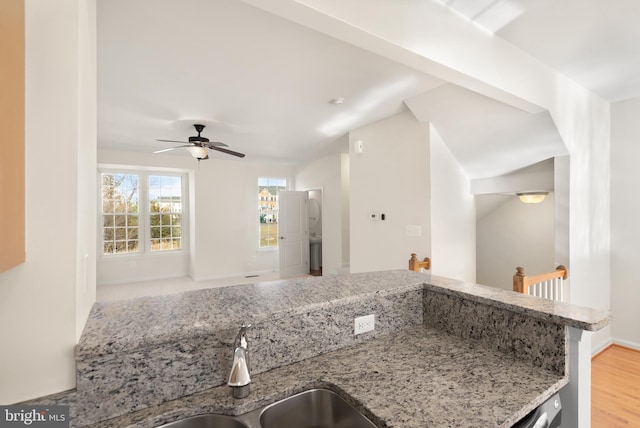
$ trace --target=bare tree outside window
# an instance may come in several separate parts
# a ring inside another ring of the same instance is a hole
[[[157,176],[151,175],[149,178],[149,207],[151,251],[174,250],[178,250],[182,248],[182,183],[180,176]]]
[[[138,188],[139,176],[131,174],[112,174],[102,173],[102,217],[103,239],[103,254],[134,253],[139,252],[139,192]]]

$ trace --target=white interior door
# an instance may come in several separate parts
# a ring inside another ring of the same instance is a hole
[[[307,209],[308,193],[305,191],[279,191],[279,204],[278,227],[280,276],[291,276],[309,273],[309,252],[308,219]]]

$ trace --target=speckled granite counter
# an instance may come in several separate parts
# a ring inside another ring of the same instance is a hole
[[[141,411],[95,425],[96,428],[126,427],[137,428],[153,427],[186,417],[205,413],[242,414],[302,391],[318,387],[324,387],[336,391],[379,426],[396,427],[508,427],[562,387],[566,382],[564,376],[537,368],[517,358],[505,358],[504,354],[490,350],[476,342],[461,339],[430,328],[420,326],[404,330],[398,334],[365,342],[355,346],[325,354],[254,376],[250,397],[238,401],[232,398],[228,386],[218,387]]]
[[[476,415],[491,423],[463,423],[459,426],[507,426],[566,382],[566,326],[595,331],[608,323],[607,312],[550,302],[506,291],[408,271],[387,271],[332,277],[301,279],[187,292],[175,295],[95,304],[76,350],[77,390],[71,397],[73,426],[91,426],[108,419],[102,426],[124,426],[132,420],[148,420],[140,415],[165,415],[139,426],[145,426],[201,412],[241,413],[311,386],[325,384],[358,400],[382,426],[412,426],[412,419],[434,426],[456,426],[431,422],[458,414],[450,406],[473,410],[462,418]],[[254,390],[249,400],[241,402],[231,400],[224,385],[231,361],[231,345],[241,321],[254,324],[250,333]],[[376,331],[353,336],[353,318],[375,312]],[[380,371],[358,371],[366,357],[368,367],[380,367]],[[375,389],[386,391],[384,400],[377,403]],[[527,385],[513,379],[515,366]],[[411,349],[413,337],[419,337],[419,348]],[[441,405],[448,410],[446,416],[435,411]],[[397,413],[402,404],[411,406],[402,408],[407,420]],[[498,388],[500,396],[490,394],[492,388]],[[408,387],[408,379],[420,380]],[[405,371],[408,363],[416,372]],[[447,396],[448,403],[437,398]]]

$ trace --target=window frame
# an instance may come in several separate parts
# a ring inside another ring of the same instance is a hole
[[[136,258],[149,256],[188,255],[190,243],[189,238],[190,221],[189,186],[190,171],[183,169],[149,167],[125,165],[99,164],[97,170],[97,184],[98,194],[97,203],[98,207],[97,232],[97,238],[98,256],[105,259]],[[138,252],[104,253],[104,233],[102,203],[102,174],[125,174],[138,176]],[[181,249],[151,250],[151,215],[149,193],[149,176],[181,176],[181,202],[182,206],[181,221]]]
[[[285,185],[283,190],[290,190],[290,179],[285,177],[280,177],[265,175],[261,175],[257,177],[256,182],[258,189],[258,202],[273,202],[268,199],[264,200],[264,201],[260,199],[260,180],[266,179],[269,180],[280,180],[284,181]],[[260,246],[260,222],[258,220],[257,231],[257,251],[261,252],[266,251],[279,251],[279,240],[276,241],[276,245],[272,246]],[[280,205],[279,198],[275,201],[277,202],[278,210],[279,212]],[[277,196],[276,194],[271,197]],[[278,228],[279,231],[279,225]]]

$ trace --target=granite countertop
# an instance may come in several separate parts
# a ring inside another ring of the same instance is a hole
[[[94,305],[76,350],[76,357],[84,357],[148,347],[210,332],[229,326],[229,319],[250,321],[285,311],[307,311],[311,308],[330,306],[338,301],[344,303],[364,295],[393,293],[399,290],[421,290],[426,276],[406,271],[388,271],[342,276],[309,277],[191,291],[170,295],[138,298],[109,302],[98,302]],[[166,323],[166,319],[171,319],[172,323]]]
[[[610,323],[611,317],[607,309],[584,307],[535,297],[520,293],[511,292],[503,289],[431,275],[424,280],[425,290],[430,290],[451,295],[462,296],[466,299],[499,308],[503,308],[535,318],[587,331],[598,331]]]
[[[428,327],[420,326],[401,331],[397,334],[378,338],[255,375],[252,382],[252,392],[247,399],[233,399],[226,385],[217,387],[146,409],[96,424],[96,428],[124,427],[147,428],[198,414],[215,413],[239,415],[308,389],[323,387],[333,390],[344,397],[380,427],[509,427],[556,392],[568,382],[565,376],[538,368],[524,361],[484,347],[480,342],[462,339]]]
[[[127,350],[138,349],[200,335],[223,328],[228,328],[228,319],[243,319],[247,321],[283,311],[305,311],[312,307],[330,306],[337,301],[345,302],[355,300],[364,295],[392,293],[402,290],[424,289],[446,294],[455,295],[487,305],[504,308],[536,318],[589,331],[596,331],[609,323],[610,318],[608,311],[574,306],[564,303],[549,301],[500,289],[407,270],[399,270],[276,281],[193,291],[173,295],[137,298],[123,301],[95,303],[76,350],[76,357],[95,356]],[[166,318],[173,321],[169,324],[165,323]]]
[[[580,307],[424,273],[402,270],[351,274],[343,276],[295,279],[186,292],[178,294],[95,304],[76,350],[78,377],[74,411],[80,426],[150,428],[191,416],[209,413],[241,415],[305,390],[324,387],[339,393],[380,427],[510,427],[566,384],[565,326],[597,332],[611,320],[608,311]],[[226,384],[231,342],[241,321],[255,324],[249,335],[253,360],[252,393],[247,399],[233,400]],[[353,336],[353,318],[376,312],[376,331]]]

